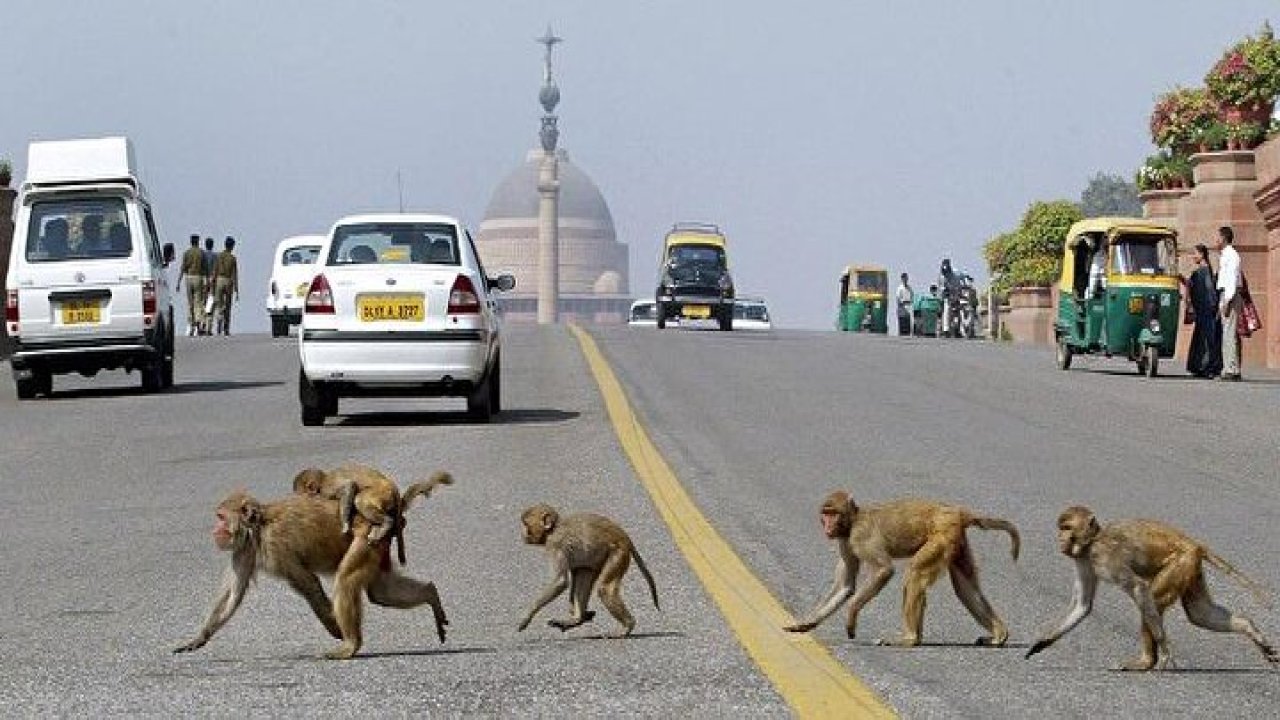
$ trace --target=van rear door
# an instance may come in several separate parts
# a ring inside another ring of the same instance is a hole
[[[117,191],[113,194],[102,193],[33,195],[23,206],[18,217],[22,230],[21,247],[15,246],[14,259],[19,267],[15,283],[18,293],[19,335],[23,343],[54,343],[125,339],[136,339],[143,335],[143,270],[146,254],[136,202]]]

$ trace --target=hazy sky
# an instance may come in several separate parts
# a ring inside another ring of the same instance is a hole
[[[1203,0],[895,2],[490,1],[120,1],[2,0],[0,20],[5,75],[0,98],[0,157],[11,157],[20,180],[29,140],[126,134],[133,140],[165,239],[182,248],[191,232],[239,239],[243,293],[236,324],[262,330],[270,251],[284,235],[324,231],[342,214],[397,208],[396,170],[403,174],[406,209],[447,212],[477,227],[494,187],[537,143],[542,48],[534,42],[550,22],[566,42],[556,48],[561,144],[602,189],[630,255],[632,294],[651,294],[659,239],[674,220],[715,221],[727,231],[739,292],[766,295],[780,327],[830,328],[834,320],[838,273],[849,262],[879,262],[926,285],[943,256],[985,278],[979,247],[991,235],[1013,227],[1032,199],[1077,198],[1091,175],[1100,170],[1130,176],[1151,149],[1146,126],[1155,95],[1177,84],[1197,84],[1226,46],[1268,20],[1280,27],[1276,0]]]

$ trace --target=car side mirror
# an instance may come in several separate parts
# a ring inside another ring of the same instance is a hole
[[[162,250],[163,265],[168,266],[175,258],[175,249],[173,243],[164,243]]]
[[[515,278],[509,274],[503,274],[493,278],[488,278],[489,288],[501,291],[510,291],[515,287],[516,283]]]

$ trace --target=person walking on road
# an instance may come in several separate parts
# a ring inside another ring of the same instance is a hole
[[[1221,226],[1218,232],[1219,236],[1217,246],[1220,253],[1218,280],[1217,278],[1218,302],[1222,319],[1221,345],[1223,362],[1220,380],[1227,381],[1239,381],[1241,377],[1241,341],[1237,331],[1239,317],[1242,304],[1239,289],[1241,279],[1240,256],[1233,246],[1235,236],[1230,226]]]
[[[1221,374],[1223,365],[1222,348],[1222,332],[1218,309],[1217,284],[1210,261],[1208,248],[1203,244],[1196,244],[1195,268],[1187,282],[1189,303],[1194,319],[1194,327],[1187,359],[1187,372],[1203,378],[1212,378]]]
[[[202,301],[203,311],[203,320],[199,334],[204,335],[211,335],[213,329],[214,311],[214,269],[217,258],[217,254],[214,248],[214,241],[213,237],[206,237],[204,243],[204,249],[202,254],[205,279],[204,297]]]
[[[216,333],[229,336],[231,307],[233,296],[235,301],[239,301],[237,260],[233,253],[235,239],[229,236],[225,240],[224,251],[218,255],[214,267],[214,280]]]
[[[200,248],[200,236],[193,233],[190,237],[190,247],[183,256],[175,288],[181,290],[183,278],[187,280],[186,296],[188,307],[188,336],[195,336],[204,325],[204,307],[207,277],[205,271],[203,254]]]
[[[913,309],[914,293],[909,284],[908,273],[901,273],[900,282],[895,295],[897,308],[898,336],[909,336],[911,332],[911,318]]]

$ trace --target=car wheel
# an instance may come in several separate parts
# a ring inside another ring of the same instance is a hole
[[[491,378],[486,378],[467,398],[467,414],[470,419],[482,423],[486,423],[490,421],[493,411],[490,383]]]
[[[273,338],[283,337],[288,335],[289,325],[287,318],[279,316],[271,316],[271,333]]]
[[[494,364],[488,382],[490,394],[490,407],[491,413],[495,415],[501,412],[501,358],[499,353],[495,358]]]
[[[656,325],[658,329],[665,329],[666,325],[666,314],[665,305],[662,303],[656,303]]]
[[[337,398],[335,393],[328,392],[320,385],[311,383],[300,369],[299,376],[299,396],[301,421],[304,426],[322,426],[331,408],[336,415]]]

